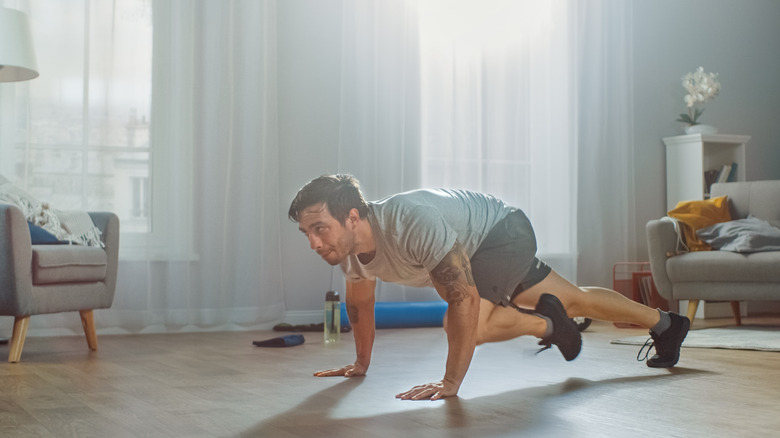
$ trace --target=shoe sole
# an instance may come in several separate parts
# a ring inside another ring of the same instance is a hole
[[[676,347],[676,355],[673,361],[667,361],[663,362],[655,361],[651,358],[646,363],[648,367],[657,368],[669,368],[674,366],[679,360],[681,346],[689,330],[690,326],[690,321],[687,317],[683,317],[682,324],[683,324],[682,329],[678,335]]]

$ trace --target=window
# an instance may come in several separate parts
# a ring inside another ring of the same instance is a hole
[[[152,227],[151,212],[149,203],[153,152],[150,141],[152,50],[152,6],[150,0],[81,1],[55,2],[30,0],[29,11],[40,76],[24,87],[28,99],[17,99],[17,114],[22,114],[20,136],[14,143],[14,179],[26,182],[26,190],[38,199],[62,210],[115,211],[120,218],[123,233],[149,233]]]

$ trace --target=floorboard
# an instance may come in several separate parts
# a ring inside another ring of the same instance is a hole
[[[304,333],[306,344],[291,348],[257,348],[250,342],[280,335],[272,331],[101,336],[99,351],[90,352],[83,337],[27,338],[20,364],[0,363],[0,437],[240,437],[298,438],[303,437],[540,437],[569,435],[579,437],[672,436],[768,436],[780,429],[780,353],[767,352],[684,348],[679,366],[669,370],[650,369],[635,359],[639,347],[609,344],[611,339],[642,334],[644,330],[615,328],[612,324],[596,322],[583,334],[583,351],[577,359],[567,363],[554,348],[536,355],[537,346],[532,337],[479,346],[458,397],[439,401],[399,401],[393,396],[416,385],[442,378],[447,340],[440,328],[379,329],[369,376],[361,378],[313,378],[314,371],[346,364],[355,358],[351,334],[343,334],[341,343],[325,346],[319,333]],[[731,325],[732,319],[697,321],[693,328]],[[780,317],[746,318],[744,324],[780,324]],[[7,347],[0,347],[0,355],[7,354]]]

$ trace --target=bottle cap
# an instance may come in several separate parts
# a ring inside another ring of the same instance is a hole
[[[338,292],[334,291],[328,291],[326,294],[326,301],[340,301],[340,297]]]

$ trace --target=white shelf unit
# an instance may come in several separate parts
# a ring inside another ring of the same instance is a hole
[[[666,150],[667,211],[673,209],[679,201],[704,199],[706,188],[704,180],[704,171],[721,168],[725,164],[737,163],[736,176],[736,181],[745,181],[745,147],[751,137],[743,135],[718,135],[691,134],[663,138]],[[696,317],[701,318],[728,317],[732,315],[729,303],[711,302],[705,302],[699,306]],[[687,308],[687,300],[682,300],[679,304],[680,309]]]
[[[736,181],[745,181],[745,147],[751,137],[744,135],[720,135],[691,134],[662,138],[666,148],[666,163],[667,211],[673,209],[679,201],[704,199],[706,188],[704,180],[704,171],[721,168],[725,164],[737,163]]]

